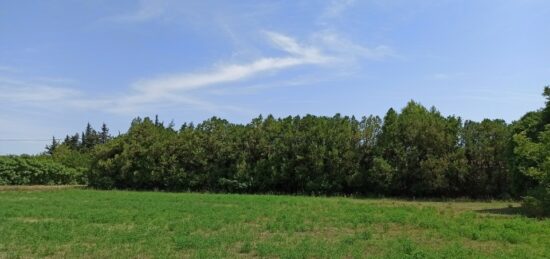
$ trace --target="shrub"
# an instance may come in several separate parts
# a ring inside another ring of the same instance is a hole
[[[536,217],[542,217],[550,215],[550,187],[545,187],[539,186],[539,187],[530,192],[528,196],[524,197],[523,200],[522,206],[526,214]]]
[[[51,157],[41,156],[0,156],[0,185],[20,185],[43,184],[47,185],[62,184],[84,184],[82,171],[67,167],[57,162],[53,161]]]

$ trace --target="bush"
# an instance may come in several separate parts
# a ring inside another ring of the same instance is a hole
[[[66,145],[61,145],[57,147],[53,152],[52,157],[53,161],[57,162],[67,167],[77,169],[83,173],[88,170],[89,170],[91,162],[91,152],[83,152],[71,149]]]
[[[524,197],[523,200],[522,206],[526,214],[531,216],[538,217],[550,216],[550,188],[541,186],[530,192],[528,196]]]
[[[82,171],[67,167],[54,161],[51,157],[41,156],[0,156],[0,185],[25,185],[42,184],[46,185],[65,184],[84,184],[83,175]]]

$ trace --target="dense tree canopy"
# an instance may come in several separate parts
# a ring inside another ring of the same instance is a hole
[[[543,95],[548,99],[544,108],[536,112],[528,113],[513,125],[514,134],[512,139],[513,151],[513,161],[515,165],[514,169],[521,175],[527,178],[527,186],[532,188],[526,204],[533,214],[550,214],[550,87],[545,87]]]
[[[309,115],[281,118],[270,116],[256,118],[246,125],[234,124],[222,119],[214,117],[197,125],[185,124],[178,130],[150,118],[134,119],[128,132],[96,147],[91,153],[89,185],[101,188],[117,188],[269,193],[397,195],[402,196],[439,196],[506,197],[522,194],[523,189],[513,186],[514,176],[510,161],[511,127],[501,120],[485,120],[481,122],[466,121],[454,116],[444,117],[434,108],[428,109],[412,101],[398,113],[391,108],[383,119],[373,116],[358,119],[339,115],[331,117]],[[70,136],[58,149],[73,147]],[[89,150],[81,140],[75,150]],[[93,134],[94,130],[85,130],[85,136]]]

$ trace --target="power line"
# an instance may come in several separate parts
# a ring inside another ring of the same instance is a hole
[[[18,139],[14,138],[12,139],[0,139],[0,141],[7,142],[35,142],[48,141],[52,141],[52,139]]]

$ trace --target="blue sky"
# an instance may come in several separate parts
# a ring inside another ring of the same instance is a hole
[[[46,139],[82,131],[88,121],[98,129],[104,121],[114,133],[126,131],[132,117],[158,115],[167,122],[173,119],[177,125],[187,121],[198,122],[215,115],[244,124],[259,114],[273,114],[279,116],[311,114],[320,115],[342,114],[359,116],[373,114],[383,116],[389,107],[402,108],[411,98],[427,106],[435,106],[446,115],[456,114],[466,119],[501,118],[510,122],[543,105],[542,87],[550,83],[550,2],[542,0],[418,0],[256,1],[177,1],[163,0],[129,1],[92,0],[0,1],[0,139]],[[42,151],[46,141],[0,141],[0,154],[36,153]]]

